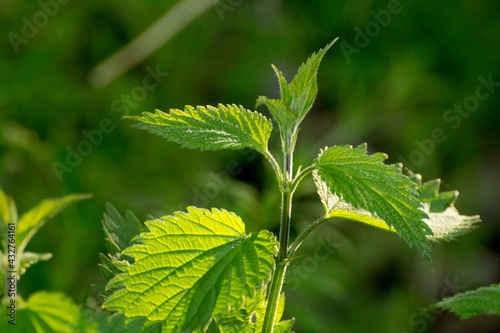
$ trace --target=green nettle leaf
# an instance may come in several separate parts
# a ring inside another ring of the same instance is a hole
[[[352,214],[369,216],[385,222],[389,228],[393,227],[402,238],[411,246],[415,245],[420,252],[431,262],[429,245],[426,237],[433,234],[426,222],[428,218],[419,199],[417,185],[406,176],[402,174],[402,165],[387,165],[382,162],[388,157],[381,153],[368,155],[366,143],[355,148],[348,146],[337,146],[329,148],[322,152],[315,162],[318,174],[330,189],[332,193],[339,197],[339,205],[346,203],[355,208],[347,215],[358,221]],[[327,202],[334,202],[334,198],[329,199],[327,195]],[[340,209],[348,212],[345,207]]]
[[[466,319],[476,315],[484,314],[493,315],[500,315],[500,284],[495,284],[485,287],[481,287],[475,290],[457,294],[451,297],[448,297],[437,303],[434,306],[451,311],[462,319]]]
[[[434,234],[426,236],[430,241],[448,241],[453,240],[458,236],[462,235],[469,232],[474,228],[474,224],[481,221],[478,215],[474,216],[464,216],[459,214],[453,204],[458,197],[458,191],[439,193],[440,179],[430,181],[421,185],[421,176],[411,174],[411,179],[418,184],[419,197],[422,202],[423,207],[429,218],[427,223]],[[326,210],[325,219],[341,219],[357,221],[371,226],[390,231],[396,232],[396,228],[390,227],[381,219],[371,212],[352,206],[330,191],[327,185],[315,171],[313,175],[317,190],[321,200]],[[438,203],[433,208],[432,203]]]
[[[46,219],[52,217],[71,204],[91,197],[91,195],[85,194],[72,194],[64,197],[44,200],[38,205],[22,215],[19,220],[16,237],[21,253],[31,238],[44,224]]]
[[[40,332],[38,333],[51,332],[97,332],[89,327],[85,330],[82,330],[83,321],[82,314],[78,306],[69,298],[62,293],[41,291],[33,294],[24,302],[18,298],[16,311],[15,326],[7,323],[9,317],[5,313],[7,306],[2,304],[2,320],[0,326],[3,332],[8,332],[14,326],[17,332]]]
[[[132,240],[137,235],[143,230],[141,222],[137,218],[132,212],[128,211],[127,210],[125,218],[120,214],[112,204],[107,203],[106,207],[108,212],[104,214],[104,218],[102,222],[104,231],[106,235],[106,243],[109,253],[118,254],[125,249],[131,246]]]
[[[424,202],[429,203],[429,211],[432,212],[440,213],[444,211],[455,203],[459,195],[458,191],[452,191],[439,193],[441,181],[440,179],[435,179],[427,182],[421,185],[421,175],[413,175],[412,181],[413,179],[419,186],[419,190],[420,199]]]
[[[101,262],[99,266],[104,277],[108,281],[123,271],[120,267],[132,262],[132,258],[126,256],[122,256],[121,252],[132,245],[133,238],[140,234],[143,229],[142,224],[132,212],[127,211],[124,218],[111,203],[107,203],[107,214],[105,213],[102,222],[104,231],[106,235],[105,242],[109,253],[106,255],[101,253],[100,256]]]
[[[8,241],[8,224],[12,223],[16,225],[16,250],[18,270],[18,277],[22,276],[30,266],[40,261],[48,260],[53,256],[49,253],[39,253],[25,252],[24,250],[31,239],[44,224],[47,219],[55,215],[72,203],[86,199],[91,195],[83,194],[79,194],[69,195],[64,197],[44,200],[39,204],[24,214],[19,219],[14,201],[6,195],[0,187],[0,221],[0,228],[1,244],[0,255],[4,256],[4,260],[0,264],[0,276],[3,280],[3,271],[7,271],[7,259],[6,257]]]
[[[275,120],[278,124],[281,132],[281,137],[286,137],[292,135],[296,124],[298,123],[298,115],[290,109],[289,105],[285,104],[287,103],[282,100],[270,99],[264,96],[259,96],[256,103],[256,107],[262,105],[266,105]]]
[[[218,326],[219,332],[224,333],[261,333],[267,304],[266,301],[265,293],[262,294],[253,298],[245,298],[243,305],[240,309],[232,309],[229,315],[224,318]],[[285,303],[285,298],[284,294],[281,294],[277,310],[276,319],[277,322],[274,327],[274,332],[279,333],[286,333],[290,332],[295,320],[294,319],[283,321],[279,321],[283,314]]]
[[[321,178],[315,170],[313,173],[313,177],[318,193],[326,211],[324,219],[340,219],[356,221],[372,226],[383,229],[395,232],[397,231],[393,227],[389,227],[384,221],[376,217],[376,215],[363,209],[357,208],[341,199],[340,197],[330,191],[329,187],[327,185]]]
[[[219,322],[231,308],[240,308],[244,297],[253,297],[257,287],[262,286],[270,277],[278,244],[271,233],[263,230],[257,234],[245,235],[244,225],[240,218],[233,213],[223,210],[214,209],[210,210],[189,207],[186,213],[181,212],[145,223],[151,232],[142,233],[133,241],[137,243],[122,253],[134,258],[136,262],[124,268],[125,272],[112,279],[106,288],[119,288],[102,306],[121,313],[130,319],[146,316],[146,326],[163,320],[163,332],[193,331],[200,328],[206,329],[212,317]]]
[[[298,72],[288,86],[289,93],[284,96],[292,96],[290,101],[285,100],[292,110],[298,114],[300,123],[310,109],[317,95],[318,90],[317,85],[317,72],[323,57],[329,49],[338,39],[337,38],[322,49],[320,49],[317,53],[313,53],[307,60],[307,61],[300,66]]]
[[[253,298],[245,298],[243,304],[240,309],[233,308],[229,314],[221,322],[218,326],[220,333],[254,333],[262,331],[263,321],[266,309],[266,304],[265,293],[263,293]]]
[[[312,54],[300,67],[292,81],[288,84],[282,72],[278,70],[275,66],[272,66],[278,78],[280,88],[281,100],[270,99],[264,96],[260,96],[257,100],[257,106],[264,104],[267,106],[279,126],[283,136],[295,135],[299,125],[308,112],[311,108],[317,95],[318,90],[317,83],[317,72],[322,59],[328,50],[337,40],[337,38],[325,47],[317,52]]]
[[[241,106],[219,104],[218,107],[208,106],[197,106],[195,110],[192,106],[186,106],[184,110],[171,109],[169,114],[156,109],[156,113],[143,112],[143,116],[133,116],[127,117],[139,122],[133,126],[156,134],[189,148],[199,148],[203,150],[238,149],[251,148],[263,153],[267,151],[267,145],[272,129],[271,121],[259,113],[250,111]]]

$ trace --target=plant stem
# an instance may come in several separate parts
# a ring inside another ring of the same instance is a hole
[[[264,320],[263,328],[262,333],[272,333],[274,328],[276,318],[276,314],[279,302],[282,287],[288,262],[284,261],[277,264],[273,276],[271,283],[271,287],[270,292],[268,298],[266,312]]]
[[[294,192],[298,185],[304,177],[313,172],[316,168],[316,166],[315,165],[311,165],[301,171],[299,170],[292,183],[291,189],[292,193]]]
[[[271,285],[268,298],[262,333],[272,333],[273,331],[276,318],[276,313],[279,302],[282,287],[288,262],[287,257],[291,216],[293,189],[292,190],[293,176],[293,148],[291,148],[291,137],[284,141],[283,153],[284,151],[284,159],[282,175],[282,183],[280,183],[281,199],[281,213],[279,239],[279,251],[276,260],[276,267],[272,277]]]
[[[288,256],[291,258],[299,247],[303,241],[311,232],[328,219],[329,218],[323,217],[310,224],[306,230],[305,230],[297,237],[288,250]]]

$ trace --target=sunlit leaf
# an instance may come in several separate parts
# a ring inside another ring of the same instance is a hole
[[[126,272],[117,276],[109,282],[107,288],[120,288],[105,302],[104,307],[119,312],[132,319],[143,316],[147,317],[147,324],[163,321],[163,332],[173,332],[202,328],[208,325],[212,316],[218,321],[228,312],[231,307],[238,308],[243,301],[243,297],[253,297],[256,286],[261,286],[263,282],[269,279],[274,262],[273,256],[276,252],[277,243],[269,232],[263,230],[257,234],[245,235],[244,225],[240,218],[233,213],[215,209],[209,210],[189,207],[187,213],[178,213],[145,223],[151,232],[143,233],[135,239],[137,244],[127,249],[122,253],[136,259],[133,264],[125,268]]]
[[[419,187],[419,195],[420,199],[423,203],[424,209],[427,213],[429,217],[428,225],[432,228],[433,235],[430,239],[436,241],[444,240],[447,241],[453,240],[459,236],[467,233],[475,228],[475,224],[481,221],[479,215],[470,216],[460,215],[454,205],[459,195],[458,191],[439,192],[439,188],[441,183],[441,179],[435,179],[421,184],[421,175],[415,174],[410,174],[411,178]]]
[[[93,329],[91,324],[86,324],[79,308],[70,298],[61,293],[53,292],[41,291],[33,294],[24,302],[18,298],[16,303],[15,320],[15,326],[10,325],[7,321],[13,319],[4,313],[7,305],[2,305],[2,320],[0,326],[1,332],[22,332],[45,333],[49,332],[66,333],[80,332],[93,333],[98,333]]]
[[[382,162],[387,158],[384,154],[367,155],[366,145],[362,145],[355,148],[348,146],[337,146],[329,148],[322,152],[315,162],[318,174],[328,187],[330,191],[339,198],[338,204],[344,202],[353,207],[355,211],[351,210],[348,216],[365,211],[369,214],[362,214],[385,222],[388,228],[394,228],[410,246],[415,245],[420,252],[430,261],[430,249],[427,236],[432,235],[432,231],[426,223],[428,217],[424,210],[419,198],[416,184],[403,174],[400,165],[387,165]],[[331,207],[330,199],[327,195],[323,200]],[[346,209],[341,207],[341,211]]]
[[[218,107],[208,106],[199,106],[195,108],[186,105],[185,110],[171,109],[169,114],[158,110],[154,113],[144,112],[142,116],[133,116],[128,118],[138,121],[134,126],[156,134],[189,148],[199,148],[203,150],[235,149],[252,148],[261,152],[267,152],[267,145],[272,129],[271,122],[258,112],[252,112],[240,106],[219,104]]]
[[[415,175],[411,174],[411,178],[418,186],[419,197],[422,202],[423,209],[427,213],[429,220],[425,221],[434,234],[426,236],[430,241],[449,241],[474,229],[474,224],[480,222],[479,216],[468,216],[460,215],[453,204],[458,197],[458,191],[439,193],[439,189],[440,179],[430,181],[422,185],[420,181],[420,175]],[[357,208],[341,199],[330,191],[326,183],[322,181],[316,171],[313,175],[318,193],[326,211],[325,219],[342,219],[360,222],[371,226],[390,231],[396,232],[396,228],[390,227],[381,219],[374,214],[366,210]],[[435,201],[437,203],[432,211],[431,207]]]
[[[279,126],[282,137],[286,137],[293,136],[292,140],[296,140],[296,135],[298,127],[312,106],[317,95],[318,90],[317,85],[317,72],[322,59],[328,50],[338,39],[332,40],[332,42],[309,57],[306,62],[301,65],[297,73],[290,83],[287,83],[284,74],[274,66],[272,66],[278,78],[280,89],[281,98],[279,100],[275,99],[270,99],[264,96],[260,96],[257,100],[256,106],[262,105],[266,105]]]

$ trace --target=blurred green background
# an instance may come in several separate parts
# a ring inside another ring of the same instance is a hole
[[[40,289],[64,291],[79,303],[99,296],[90,285],[104,285],[97,265],[99,252],[105,251],[101,223],[106,201],[114,204],[120,211],[131,210],[142,220],[171,213],[190,205],[226,208],[242,216],[250,232],[264,228],[277,232],[279,217],[279,194],[269,164],[251,151],[205,152],[188,150],[132,127],[122,116],[156,109],[235,102],[253,110],[257,96],[279,97],[278,84],[270,64],[276,65],[290,80],[309,55],[340,35],[340,39],[324,58],[318,74],[319,95],[304,123],[297,144],[296,165],[307,165],[324,145],[368,143],[369,152],[387,152],[390,164],[403,161],[426,180],[442,178],[441,190],[458,190],[461,194],[456,206],[465,215],[480,214],[483,221],[475,231],[453,242],[433,246],[434,268],[396,236],[353,223],[336,222],[322,227],[300,249],[301,258],[291,265],[285,287],[287,317],[296,316],[295,332],[499,332],[500,320],[496,317],[481,316],[463,322],[448,313],[424,312],[425,308],[444,296],[500,281],[500,172],[500,82],[500,2],[492,0],[431,1],[237,0],[211,1],[199,16],[193,14],[203,6],[186,6],[185,17],[178,15],[152,39],[170,35],[172,26],[178,30],[174,36],[129,69],[117,64],[125,73],[109,83],[95,81],[94,70],[182,1],[0,1],[0,186],[15,199],[21,213],[45,198],[77,193],[93,193],[93,199],[72,206],[47,224],[30,244],[28,250],[55,253],[52,260],[32,266],[18,287],[23,298]],[[301,230],[323,212],[310,179],[302,184],[294,199],[293,233]],[[279,156],[279,138],[275,134],[270,146]],[[440,142],[432,141],[434,129],[441,129]],[[87,156],[68,157],[69,152],[81,150]],[[481,77],[494,83],[479,88]],[[157,83],[146,77],[160,71]],[[93,135],[94,144],[88,144],[87,135]],[[258,110],[270,116],[264,106]]]

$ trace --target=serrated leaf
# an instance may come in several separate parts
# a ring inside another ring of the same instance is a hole
[[[419,188],[419,193],[421,201],[429,203],[429,211],[432,212],[439,213],[444,211],[455,203],[459,195],[458,191],[454,191],[444,192],[439,193],[441,181],[440,179],[435,179],[422,184]]]
[[[283,74],[278,68],[273,65],[271,65],[278,79],[279,84],[280,88],[280,96],[282,101],[286,103],[289,106],[292,100],[293,96],[288,86],[287,80]]]
[[[214,209],[210,210],[189,207],[187,213],[178,212],[173,215],[145,223],[151,232],[142,233],[135,240],[136,244],[122,253],[135,259],[135,263],[125,268],[126,272],[117,276],[109,282],[107,288],[120,288],[104,303],[104,307],[121,313],[130,319],[145,316],[148,324],[164,320],[163,331],[167,333],[186,330],[193,331],[207,326],[212,316],[219,320],[228,312],[230,307],[239,307],[243,298],[254,296],[255,288],[270,278],[277,247],[277,243],[271,233],[263,231],[257,234],[245,235],[244,225],[240,218],[233,213],[223,210]]]
[[[245,298],[243,305],[240,309],[232,309],[229,315],[224,318],[218,326],[221,333],[261,333],[267,305],[265,293],[263,293],[253,298]],[[276,314],[276,320],[277,322],[274,327],[273,332],[280,333],[289,333],[294,323],[294,319],[284,321],[280,321],[284,311],[285,303],[285,299],[284,294],[281,294]]]
[[[142,225],[135,215],[129,211],[126,212],[126,218],[124,218],[112,204],[108,203],[106,205],[107,210],[102,221],[103,229],[106,235],[106,241],[108,244],[108,250],[111,254],[115,254],[119,253],[131,245],[132,239],[142,231]]]
[[[311,108],[317,95],[318,90],[317,85],[317,72],[322,59],[328,50],[337,40],[337,38],[325,47],[317,52],[312,54],[300,67],[292,81],[288,84],[282,72],[277,69],[273,64],[272,67],[278,78],[281,98],[278,100],[268,98],[264,96],[260,96],[257,100],[256,107],[265,104],[278,124],[281,132],[282,139],[291,137],[292,141],[290,149],[293,149],[294,143],[296,139],[298,128],[301,122]]]
[[[266,309],[266,301],[265,292],[253,298],[245,298],[242,306],[238,309],[233,308],[229,314],[222,320],[218,326],[221,333],[252,333],[261,332],[262,330],[263,321]]]
[[[16,237],[19,245],[20,253],[24,249],[29,241],[33,236],[44,224],[47,219],[52,217],[71,204],[91,197],[91,195],[85,194],[74,194],[63,197],[42,200],[42,202],[27,212],[23,214],[19,220]]]
[[[241,106],[219,104],[218,107],[208,106],[199,106],[195,108],[186,105],[185,110],[171,109],[169,114],[156,109],[156,113],[144,112],[142,117],[138,116],[126,117],[139,122],[133,126],[156,134],[189,148],[199,148],[203,150],[236,149],[251,148],[263,153],[267,151],[267,145],[272,129],[271,121],[257,112],[252,112]]]
[[[374,218],[384,221],[389,228],[393,227],[402,238],[411,246],[415,245],[420,252],[431,262],[429,245],[426,237],[432,235],[432,231],[424,221],[428,218],[419,199],[416,184],[402,174],[401,165],[387,165],[382,162],[387,158],[384,154],[367,155],[366,143],[355,148],[348,146],[337,146],[329,148],[322,152],[315,162],[318,174],[325,182],[333,194],[337,195],[340,199],[358,210],[369,212]]]
[[[140,234],[143,229],[142,224],[132,212],[127,211],[124,218],[112,204],[107,203],[107,213],[105,213],[102,222],[104,231],[106,235],[105,242],[109,252],[107,255],[100,253],[101,262],[99,265],[101,272],[107,281],[111,280],[115,276],[123,272],[122,268],[132,262],[133,258],[121,255],[121,252],[132,245],[133,238]]]
[[[299,122],[303,119],[312,106],[318,92],[317,83],[317,72],[322,59],[330,47],[339,39],[337,38],[317,52],[312,54],[307,60],[307,61],[300,66],[296,75],[287,87],[288,92],[282,98],[298,116]],[[280,81],[280,87],[282,84],[281,79]]]
[[[448,310],[460,317],[462,319],[466,319],[476,315],[484,314],[491,315],[500,315],[500,284],[495,284],[485,287],[481,287],[475,290],[457,294],[451,297],[444,298],[443,300],[435,304],[436,307]]]
[[[481,221],[478,215],[474,216],[468,216],[460,215],[453,204],[458,197],[458,191],[439,193],[439,189],[440,179],[433,180],[422,185],[420,179],[420,175],[410,174],[410,178],[419,186],[418,190],[420,199],[423,203],[423,208],[430,219],[426,222],[432,231],[433,235],[427,235],[427,238],[432,241],[449,241],[454,239],[459,236],[469,232],[474,228],[474,224]],[[396,232],[395,228],[390,228],[385,222],[374,214],[362,209],[357,208],[349,204],[330,191],[327,185],[315,171],[313,175],[318,194],[326,210],[325,219],[342,219],[360,222],[375,227],[389,231]],[[432,203],[437,201],[438,203],[431,212]],[[437,188],[434,187],[438,184]]]
[[[6,304],[2,305],[2,320],[0,326],[1,332],[9,332],[11,328],[15,328],[17,332],[30,332],[37,333],[56,332],[60,333],[87,332],[97,332],[87,323],[83,323],[82,315],[78,306],[69,298],[62,293],[54,292],[41,291],[33,294],[29,297],[27,301],[23,302],[18,298],[16,303],[15,326],[6,322],[12,319],[5,313],[7,308]]]
[[[471,216],[460,215],[456,208],[453,206],[449,207],[444,211],[440,213],[436,213],[430,212],[428,204],[424,203],[424,208],[428,213],[429,219],[428,223],[433,232],[433,236],[429,237],[430,240],[437,241],[449,241],[453,240],[457,237],[466,234],[475,228],[475,224],[481,221],[479,215]]]
[[[273,117],[279,125],[280,131],[285,133],[281,133],[283,138],[293,134],[293,130],[298,122],[298,115],[290,109],[289,105],[288,105],[282,100],[270,99],[264,96],[259,96],[256,103],[256,107],[262,105],[266,105]]]
[[[46,261],[52,258],[52,253],[39,253],[27,252],[23,252],[20,262],[19,267],[19,271],[18,275],[20,276],[24,274],[26,271],[26,269],[40,261]]]
[[[112,255],[105,255],[100,252],[99,257],[102,262],[98,265],[104,278],[108,281],[115,277],[117,275],[123,272],[123,265],[128,266],[129,262],[125,260],[119,262],[118,258]]]
[[[320,199],[324,206],[325,210],[325,220],[330,219],[342,219],[355,221],[367,224],[376,227],[396,232],[395,228],[390,228],[384,221],[376,217],[374,214],[362,209],[354,207],[343,200],[338,196],[330,191],[328,185],[321,179],[316,170],[313,173],[313,177]]]

